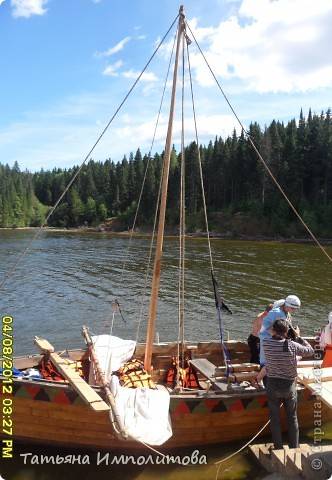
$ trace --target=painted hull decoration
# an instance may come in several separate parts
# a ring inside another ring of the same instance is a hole
[[[142,449],[143,445],[130,437],[126,440],[121,439],[114,431],[107,410],[99,411],[93,410],[67,380],[62,382],[28,377],[12,377],[12,417],[13,431],[12,438],[20,441],[72,447],[84,447],[100,449],[128,449]],[[267,422],[269,417],[265,392],[255,390],[247,379],[241,383],[243,389],[239,394],[236,390],[238,383],[231,384],[228,391],[201,390],[170,394],[169,409],[172,427],[172,436],[158,449],[207,445],[216,443],[220,444],[240,440],[250,440]],[[311,428],[316,399],[308,389],[299,386],[298,395],[298,406],[299,420],[301,428]],[[246,369],[246,378],[249,379],[248,368],[253,378],[257,372],[256,366],[246,363],[240,363],[249,353],[246,343],[235,342],[238,357],[233,363]],[[21,371],[40,368],[42,354],[26,357],[19,357],[13,362]],[[195,358],[200,354],[200,346],[205,359],[208,348],[211,360],[221,353],[220,342],[197,343]],[[85,366],[83,370],[87,371],[89,359],[87,351],[73,350],[65,354],[74,362]],[[159,344],[154,347],[159,351],[154,357],[154,365],[158,366],[158,357],[164,363],[168,351],[170,363],[174,344]],[[332,410],[322,404],[322,424],[332,419]],[[158,367],[154,379],[158,382],[158,376],[165,378],[166,371]],[[105,393],[101,387],[91,387],[105,401]],[[1,377],[0,402],[7,396],[2,393],[5,377]],[[200,374],[199,379],[200,384],[206,387],[207,381]],[[137,351],[143,350],[143,345],[137,345]],[[262,434],[269,434],[268,426]],[[228,346],[231,353],[234,342]],[[238,378],[242,374],[237,372]]]

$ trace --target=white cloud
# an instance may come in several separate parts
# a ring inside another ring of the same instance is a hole
[[[144,81],[152,82],[156,82],[158,79],[154,73],[150,72],[144,72],[141,77],[141,80]],[[136,80],[140,74],[140,72],[136,72],[132,70],[128,70],[122,74],[123,76],[124,77],[130,79],[135,79]]]
[[[128,36],[127,36],[113,47],[103,52],[98,52],[93,55],[97,58],[100,58],[109,57],[113,55],[118,52],[123,50],[125,45],[129,42],[131,38]]]
[[[110,76],[118,76],[118,69],[122,66],[123,62],[120,60],[118,61],[112,65],[107,66],[104,70],[103,73],[103,75]]]
[[[133,145],[132,139],[135,139],[136,148],[140,147],[143,153],[148,153],[155,128],[156,122],[155,118],[147,120],[144,116],[138,120],[137,117],[126,115],[121,118],[122,122],[121,127],[115,128],[113,135],[117,137],[117,143],[122,142],[123,148],[127,145]],[[235,127],[234,117],[230,115],[196,115],[199,134],[198,142],[206,145],[209,140],[213,140],[217,136],[229,136]],[[166,115],[161,115],[159,119],[158,126],[155,136],[155,148],[157,151],[164,147],[167,132],[168,118]],[[176,117],[173,123],[173,142],[179,150],[180,149],[182,124],[181,120]],[[186,126],[185,133],[185,142],[189,143],[195,139],[195,128],[193,122],[189,122]]]
[[[319,0],[319,7],[310,0],[243,0],[237,16],[231,16],[214,28],[197,28],[197,19],[192,19],[189,24],[209,63],[215,74],[225,81],[239,80],[245,82],[246,89],[260,93],[274,92],[306,92],[313,88],[323,88],[332,84],[332,70],[329,51],[330,39],[330,25],[332,21],[332,3],[328,0]],[[205,61],[196,52],[192,57],[192,64],[201,85],[210,85],[214,82],[211,75],[204,65]]]
[[[197,115],[197,123],[199,135],[202,139],[203,144],[204,143],[203,139],[205,140],[208,138],[213,140],[215,135],[221,136],[226,138],[232,131],[236,127],[234,116],[230,115]]]
[[[49,0],[11,0],[11,6],[13,10],[12,16],[15,18],[23,17],[28,18],[34,15],[42,15],[46,14],[47,10],[45,7]]]
[[[329,107],[332,83],[332,64],[330,60],[330,26],[332,19],[332,0],[320,0],[315,4],[306,0],[228,0],[233,2],[231,11],[222,21],[214,19],[208,23],[193,17],[190,21],[190,25],[207,59],[239,116],[245,124],[255,120],[262,125],[274,119],[286,120],[298,114],[302,106],[305,112],[311,107],[319,111]],[[25,109],[24,115],[19,110],[18,120],[1,131],[0,142],[2,157],[13,163],[16,159],[23,169],[27,164],[33,170],[80,164],[118,106],[130,83],[140,75],[139,67],[144,63],[137,50],[118,61],[112,55],[125,49],[128,42],[138,38],[136,32],[130,37],[126,37],[108,50],[95,55],[103,61],[104,81],[99,82],[106,91],[92,90],[92,84],[82,85],[79,95],[71,96],[69,91],[55,101],[51,100],[48,108],[35,106]],[[98,161],[110,158],[117,161],[139,147],[144,154],[149,150],[156,121],[150,118],[157,113],[163,84],[163,71],[168,66],[169,54],[165,52],[174,43],[172,38],[160,54],[166,58],[159,61],[162,65],[151,63],[149,71],[144,73],[138,86],[134,90],[129,101],[121,109],[121,114],[110,127],[91,157]],[[189,48],[194,79],[194,91],[199,137],[199,142],[205,144],[216,136],[227,137],[238,126],[236,120],[227,114],[229,110],[222,97],[211,88],[204,88],[215,83],[193,41]],[[157,133],[154,150],[160,152],[164,146],[167,127],[168,103],[165,99]],[[174,143],[179,146],[181,123],[178,114],[174,123]],[[46,2],[28,1],[12,1],[11,5],[31,5],[45,7]],[[186,144],[195,138],[193,127],[186,122]],[[176,114],[181,106],[180,95],[176,102]],[[165,94],[170,97],[170,87]],[[184,102],[189,103],[189,93]],[[277,95],[266,95],[272,91]]]
[[[120,73],[119,70],[124,63],[120,60],[115,63],[106,67],[103,71],[103,75],[107,76],[111,76],[115,77],[120,75],[125,78],[130,79],[136,80],[139,76],[141,72],[135,71],[131,69]],[[154,73],[150,72],[144,72],[139,80],[146,82],[157,82],[158,79]],[[148,92],[147,87],[144,87],[146,93]],[[153,88],[152,84],[149,88]]]

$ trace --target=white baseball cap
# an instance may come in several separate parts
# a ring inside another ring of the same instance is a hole
[[[295,295],[290,295],[286,298],[284,306],[294,308],[296,309],[301,307],[301,302],[299,298]]]

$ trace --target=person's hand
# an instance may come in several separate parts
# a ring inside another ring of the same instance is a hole
[[[294,329],[296,336],[296,337],[300,337],[300,331],[299,326],[296,326]]]

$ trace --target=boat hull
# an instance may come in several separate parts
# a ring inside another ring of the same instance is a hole
[[[49,444],[73,448],[116,449],[126,447],[126,449],[141,449],[143,444],[130,440],[122,440],[116,436],[111,424],[108,411],[94,412],[69,385],[37,380],[25,380],[13,378],[13,409],[11,417],[13,426],[12,439],[27,443]],[[173,435],[160,449],[198,446],[245,440],[249,440],[257,434],[268,421],[269,417],[265,393],[257,392],[257,394],[227,394],[175,395],[171,395],[170,404],[170,412],[172,423]],[[306,388],[299,390],[298,410],[300,428],[314,427],[314,413],[317,401]],[[322,404],[320,412],[322,423],[332,420],[332,411]],[[262,435],[270,433],[268,425],[260,434]],[[282,412],[283,429],[287,428],[285,418]]]

